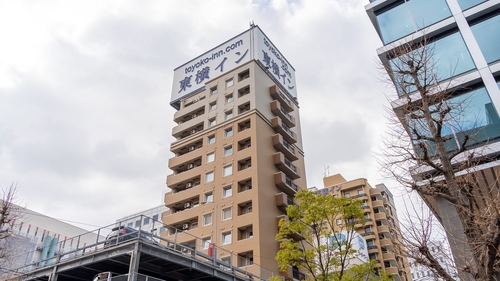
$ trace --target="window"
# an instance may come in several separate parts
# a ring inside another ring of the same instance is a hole
[[[358,195],[364,195],[365,194],[363,189],[359,189],[361,190],[358,190]]]
[[[208,145],[216,143],[215,142],[215,135],[210,135],[212,136],[208,136],[207,141]]]
[[[495,36],[490,36],[493,34],[500,34],[500,15],[496,15],[496,16],[480,22],[470,27],[483,54],[485,58],[487,63],[491,63],[495,61],[500,60],[500,40]]]
[[[232,186],[227,186],[223,188],[223,198],[229,197],[232,196]]]
[[[233,136],[233,129],[232,127],[230,128],[225,129],[224,134],[226,138]]]
[[[127,224],[128,227],[132,227],[133,226],[133,222],[131,222]]]
[[[210,111],[217,109],[217,103],[215,102],[213,102],[209,104]]]
[[[217,94],[217,86],[213,87],[210,89],[210,94],[212,95]]]
[[[230,94],[226,96],[225,99],[226,103],[230,103],[233,102],[234,98],[233,99],[233,94]]]
[[[152,219],[154,220],[152,221],[158,221],[158,219],[159,215],[154,215]]]
[[[367,234],[371,234],[372,232],[371,227],[366,227],[365,230],[366,235]]]
[[[216,125],[216,120],[217,119],[213,118],[208,120],[209,123],[209,127],[211,127],[215,125]]]
[[[225,114],[225,120],[227,120],[233,117],[233,111],[231,110],[232,111],[227,111]]]
[[[232,78],[227,80],[226,81],[226,88],[228,88],[234,85],[234,82]]]
[[[202,240],[202,247],[204,250],[208,249],[211,243],[211,238],[205,238],[203,239]]]
[[[350,198],[348,197],[350,197],[350,193],[344,193],[344,197]]]
[[[406,1],[381,13],[377,15],[377,21],[380,27],[382,37],[385,44],[392,42],[413,32],[424,28],[444,19],[451,16],[451,13],[445,0],[414,0],[412,1]],[[431,9],[427,8],[429,7],[434,7]]]
[[[212,223],[212,213],[208,214],[203,215],[203,224],[204,226],[211,225]]]
[[[214,180],[214,172],[212,171],[205,174],[205,181],[206,183],[211,182],[215,181]]]
[[[208,203],[213,202],[213,193],[211,192],[207,192],[209,193],[205,193],[205,202]]]
[[[241,81],[245,79],[249,78],[250,74],[248,69],[238,74],[238,81]]]
[[[224,156],[229,156],[233,154],[233,149],[232,145],[230,146],[228,146],[224,148]]]
[[[232,175],[233,169],[232,170],[232,165],[227,166],[223,167],[223,176],[225,177],[231,175]]]
[[[145,217],[144,220],[143,225],[145,225],[149,224],[150,220],[150,218],[149,217]]]
[[[223,245],[228,244],[230,244],[232,241],[232,234],[231,232],[227,232],[222,234],[222,243]]]
[[[228,220],[232,218],[232,207],[228,207],[230,208],[223,209],[222,212],[222,220]]]
[[[470,8],[478,4],[487,1],[485,0],[457,0],[462,10],[465,11],[465,10]]]
[[[215,159],[215,153],[213,152],[208,154],[207,153],[206,159],[206,163],[210,163],[214,161]]]
[[[342,225],[342,219],[337,219],[336,222],[337,225]]]

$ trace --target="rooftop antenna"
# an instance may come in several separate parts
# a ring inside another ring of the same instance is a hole
[[[255,27],[254,21],[252,21],[254,20],[250,21],[250,23],[249,23],[251,28]]]
[[[324,175],[324,177],[330,176],[329,170],[329,166],[326,166],[324,167],[325,171],[323,175]]]

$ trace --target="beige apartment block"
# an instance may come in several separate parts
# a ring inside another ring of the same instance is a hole
[[[369,258],[376,261],[376,265],[379,269],[388,271],[393,274],[393,279],[399,281],[407,281],[412,280],[410,269],[407,258],[404,254],[403,245],[397,240],[401,233],[393,196],[384,184],[378,184],[375,188],[371,187],[367,180],[362,178],[349,181],[339,174],[323,178],[324,188],[318,191],[318,193],[329,194],[354,198],[362,200],[364,204],[365,215],[367,220],[364,228],[358,229],[358,233],[364,237],[367,243]]]
[[[171,145],[171,151],[176,155],[169,160],[169,168],[174,172],[167,177],[167,184],[171,191],[165,194],[164,203],[170,210],[163,213],[162,220],[169,227],[161,236],[195,248],[208,254],[215,254],[216,258],[244,268],[265,278],[278,273],[275,257],[280,245],[275,239],[278,229],[278,218],[286,213],[285,209],[297,191],[306,187],[305,172],[298,103],[283,91],[281,87],[270,74],[270,70],[253,59],[205,83],[203,88],[181,99],[173,120],[178,124],[171,131],[176,140]],[[217,248],[211,251],[211,243]],[[289,276],[294,275],[290,268]]]

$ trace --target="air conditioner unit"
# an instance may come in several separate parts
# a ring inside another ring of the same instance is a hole
[[[184,225],[183,223],[182,229],[185,230],[189,229],[189,223],[185,223]]]
[[[247,143],[246,146],[248,148],[252,147],[251,146],[251,143]]]
[[[194,168],[194,164],[188,164],[187,169],[191,169]]]
[[[192,134],[195,134],[196,132],[196,130],[194,129],[193,130],[192,129],[190,133]]]
[[[248,189],[252,189],[252,185],[251,184],[247,184],[246,187]]]
[[[184,208],[190,208],[191,206],[190,202],[186,202],[184,205]]]
[[[251,163],[247,163],[246,166],[246,168],[251,168]]]
[[[186,188],[191,188],[192,187],[192,183],[187,183],[186,186]]]
[[[193,147],[192,145],[190,148],[189,146],[189,151],[194,151],[195,149],[194,145]]]
[[[193,115],[192,113],[192,118],[196,118],[197,116],[197,114],[195,112]]]

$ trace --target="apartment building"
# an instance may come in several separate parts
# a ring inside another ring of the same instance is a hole
[[[169,167],[173,173],[167,176],[167,185],[172,190],[164,195],[165,205],[170,209],[162,214],[162,222],[169,226],[162,236],[196,248],[227,262],[242,267],[265,278],[278,273],[275,257],[280,245],[275,239],[278,229],[278,218],[285,214],[285,210],[297,191],[306,187],[305,171],[298,102],[295,81],[295,70],[258,26],[253,25],[248,30],[175,69],[171,105],[177,110],[173,117],[176,124],[171,133],[177,139],[171,145],[171,151],[176,155],[169,160]],[[299,277],[299,272],[291,270],[286,275]]]
[[[385,270],[393,274],[394,280],[401,281],[412,280],[407,258],[404,254],[403,245],[399,242],[398,238],[401,234],[399,223],[392,193],[388,189],[384,184],[378,184],[375,188],[371,187],[367,180],[362,178],[348,181],[340,174],[323,178],[324,188],[317,190],[318,193],[325,194],[330,194],[333,196],[343,196],[363,200],[363,209],[365,210],[366,222],[365,227],[357,231],[366,240],[368,251],[368,259],[376,261],[376,266],[381,270]]]
[[[500,0],[376,0],[367,5],[365,9],[383,44],[376,52],[384,65],[390,69],[393,63],[392,52],[411,42],[416,43],[428,40],[428,45],[433,54],[433,82],[439,85],[450,85],[456,90],[444,103],[449,104],[463,104],[464,106],[450,113],[454,118],[445,122],[442,136],[451,139],[445,144],[448,151],[457,151],[458,145],[464,141],[465,136],[473,136],[467,143],[467,150],[474,153],[473,161],[480,164],[472,171],[460,171],[456,173],[475,186],[471,202],[477,212],[481,212],[489,198],[498,192],[498,175],[500,171],[499,153],[500,149],[500,119],[498,113],[500,106],[500,41],[497,36],[500,32]],[[464,242],[462,224],[453,208],[445,199],[423,196],[423,198],[446,229],[452,251],[459,268],[464,266],[471,255],[468,245]],[[411,92],[406,94],[398,93],[398,97],[390,103],[396,113],[400,112],[406,97],[417,103],[421,98],[417,92]],[[419,178],[425,179],[427,175],[434,173],[432,169],[412,173]],[[453,164],[458,166],[462,160],[458,160]],[[407,120],[400,113],[401,121]]]

